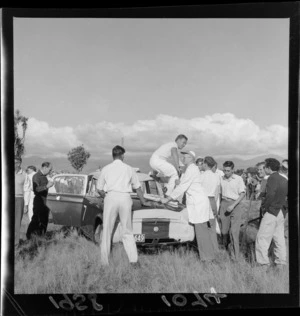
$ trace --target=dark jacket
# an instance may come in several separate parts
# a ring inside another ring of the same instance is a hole
[[[273,172],[269,177],[267,181],[266,188],[266,194],[265,198],[262,203],[262,206],[265,212],[272,214],[277,217],[280,210],[282,210],[283,214],[286,214],[287,199],[288,187],[288,183],[287,179],[282,176],[277,172]]]
[[[48,193],[48,187],[47,189],[48,180],[46,176],[39,170],[36,174],[35,173],[32,180],[33,182],[33,190],[36,197],[41,197],[46,198]]]

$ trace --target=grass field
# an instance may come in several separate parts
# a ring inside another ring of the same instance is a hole
[[[50,223],[46,238],[37,238],[29,242],[23,242],[15,254],[15,294],[83,293],[184,293],[196,291],[200,293],[209,293],[212,286],[218,293],[289,293],[289,275],[288,266],[281,270],[272,269],[267,273],[254,267],[253,257],[246,261],[243,257],[239,262],[232,262],[227,253],[222,249],[218,255],[218,263],[212,264],[200,263],[197,252],[193,248],[181,247],[174,249],[159,250],[155,252],[139,251],[140,268],[131,268],[122,244],[114,245],[111,258],[111,265],[103,268],[100,264],[100,247],[73,231],[67,234],[62,227]],[[21,238],[25,240],[24,236],[28,223],[26,214],[22,222],[22,233]]]

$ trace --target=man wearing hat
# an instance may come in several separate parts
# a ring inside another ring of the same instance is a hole
[[[211,261],[215,259],[215,249],[210,230],[213,229],[210,224],[210,220],[215,218],[214,217],[208,197],[201,184],[201,175],[199,169],[195,163],[196,155],[192,150],[187,152],[183,152],[184,156],[184,163],[186,166],[186,171],[181,177],[180,182],[170,195],[169,197],[161,199],[162,203],[167,203],[171,200],[175,200],[185,192],[186,192],[186,204],[190,223],[194,224],[200,259],[202,261]]]
[[[166,186],[167,190],[165,193],[166,196],[169,196],[173,190],[181,172],[180,169],[180,161],[179,156],[178,149],[184,149],[188,139],[185,135],[181,134],[176,137],[175,142],[170,142],[163,145],[156,150],[152,155],[150,159],[150,165],[153,170],[163,176],[169,178]],[[172,164],[166,160],[171,159],[173,160],[173,164]]]

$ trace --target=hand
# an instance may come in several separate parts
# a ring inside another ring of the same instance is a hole
[[[227,212],[231,213],[235,207],[235,205],[229,205],[226,210]]]
[[[175,182],[176,185],[179,185],[180,183],[180,179],[177,179]]]
[[[49,180],[46,186],[48,188],[52,187],[54,184],[54,182],[50,180],[50,182]]]
[[[163,204],[167,204],[169,201],[169,199],[167,198],[161,198],[161,203]]]
[[[27,214],[28,212],[28,205],[25,205],[24,208],[24,214]]]
[[[143,203],[142,201],[142,206],[152,207],[152,203],[149,201],[144,201]]]

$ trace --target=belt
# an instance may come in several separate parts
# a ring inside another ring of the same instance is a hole
[[[236,200],[229,198],[225,197],[222,197],[222,200],[230,202],[231,202]]]

